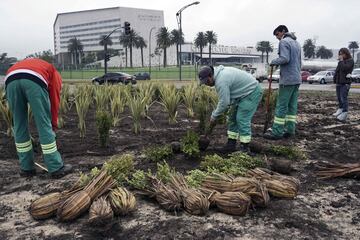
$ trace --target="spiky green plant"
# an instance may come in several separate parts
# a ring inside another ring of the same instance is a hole
[[[109,135],[110,129],[112,122],[111,116],[109,112],[100,110],[96,112],[96,124],[99,137],[100,146],[102,147],[106,147],[109,141]]]
[[[186,86],[183,88],[182,97],[183,102],[187,110],[187,114],[189,118],[195,117],[194,116],[194,107],[196,96],[197,87],[196,83],[191,83],[191,84]]]
[[[189,157],[198,157],[200,153],[199,146],[199,135],[193,131],[189,130],[188,130],[185,136],[182,137],[180,142],[181,146],[181,150]]]
[[[140,84],[138,87],[138,95],[145,103],[145,107],[143,115],[143,117],[146,117],[150,107],[154,101],[153,99],[155,92],[156,87],[155,86],[153,83],[143,83],[145,84]]]
[[[176,123],[177,111],[177,109],[180,103],[181,97],[181,96],[180,92],[176,89],[175,85],[171,84],[173,85],[163,85],[160,89],[160,95],[161,95],[160,99],[161,103],[164,107],[166,112],[168,113],[169,119],[169,123],[172,124]]]
[[[133,120],[133,129],[135,134],[139,134],[141,131],[141,118],[145,110],[145,106],[146,104],[144,99],[137,95],[133,96],[129,93],[127,95],[127,99],[128,105],[130,112],[131,116],[130,116]]]
[[[61,91],[60,100],[59,110],[58,121],[58,127],[61,128],[64,126],[64,115],[68,112],[69,108],[70,89],[69,85],[68,84],[64,84],[62,87]]]
[[[5,94],[5,92],[3,91],[0,96],[0,111],[2,115],[4,120],[5,120],[7,127],[7,136],[12,137],[13,135],[12,130],[13,122],[13,118],[11,110],[10,110],[8,101],[5,98],[4,100]]]
[[[124,108],[126,104],[126,92],[125,94],[126,89],[124,86],[120,85],[119,86],[115,86],[111,89],[110,94],[110,107],[112,118],[112,125],[115,126],[120,122],[120,114],[124,112]]]
[[[205,134],[207,127],[208,129],[207,122],[213,109],[216,104],[217,99],[213,91],[208,86],[204,86],[204,85],[197,88],[195,104],[195,114],[199,121],[199,130],[200,134]]]
[[[99,109],[103,110],[107,110],[108,109],[109,97],[110,87],[109,85],[105,85],[103,86],[95,86],[95,88],[94,92],[96,109],[99,110]]]
[[[79,119],[78,128],[79,126],[80,133],[80,137],[84,139],[86,132],[86,116],[92,101],[92,91],[90,86],[84,85],[85,86],[81,86],[77,87],[76,91],[77,91],[75,98],[75,103],[77,112]]]

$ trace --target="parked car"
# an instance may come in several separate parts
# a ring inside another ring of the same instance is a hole
[[[360,81],[360,68],[357,68],[353,70],[351,75],[351,79],[353,83],[354,82],[359,83]]]
[[[311,84],[315,82],[319,82],[320,84],[324,84],[333,82],[334,72],[335,71],[321,71],[313,75],[308,77],[307,81]]]
[[[311,76],[311,73],[307,71],[301,71],[301,76],[302,82],[306,82],[309,76]]]
[[[139,73],[138,73],[134,75],[136,78],[136,80],[150,80],[151,78],[149,73],[145,72],[141,72]]]
[[[117,84],[121,83],[127,85],[128,83],[135,84],[136,84],[136,80],[135,76],[127,74],[128,73],[118,72],[110,72],[100,77],[96,77],[92,79],[92,83],[97,85],[106,84],[104,83],[111,84]]]
[[[280,69],[277,69],[274,73],[273,71],[272,77],[272,81],[274,81],[279,82],[280,76]],[[268,75],[268,81],[270,79],[270,75]]]

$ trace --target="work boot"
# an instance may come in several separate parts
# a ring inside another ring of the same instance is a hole
[[[283,138],[287,139],[292,138],[296,135],[288,132],[286,132],[283,134]]]
[[[240,151],[249,155],[249,156],[253,156],[251,157],[255,156],[255,153],[252,153],[249,146],[249,143],[241,143],[240,146]]]
[[[343,112],[337,116],[337,120],[342,121],[340,122],[345,122],[347,118],[347,112]]]
[[[34,169],[32,170],[21,170],[19,174],[20,174],[20,177],[26,177],[24,178],[32,177],[36,175],[36,170]]]
[[[227,143],[223,148],[219,149],[220,152],[225,154],[228,153],[235,152],[236,150],[236,139],[228,139],[228,142]]]
[[[282,136],[279,136],[273,135],[273,133],[269,131],[268,131],[262,136],[266,139],[271,140],[278,140],[282,139]]]
[[[340,115],[343,111],[343,109],[339,108],[336,112],[332,114],[335,118],[336,117]]]
[[[72,172],[72,166],[70,164],[66,164],[63,166],[58,170],[54,172],[50,173],[50,178],[54,179],[58,179],[63,177],[68,174]]]

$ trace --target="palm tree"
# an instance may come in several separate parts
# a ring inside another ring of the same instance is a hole
[[[78,58],[80,61],[83,50],[83,45],[80,40],[75,37],[75,38],[70,39],[69,42],[68,46],[68,50],[70,53],[72,58],[74,58],[74,62],[73,60],[72,63],[73,61],[77,70]]]
[[[146,48],[147,46],[146,42],[143,37],[142,37],[138,35],[135,40],[135,42],[134,40],[135,46],[138,50],[139,47],[141,51],[141,59],[142,67],[144,67],[143,54],[143,48]]]
[[[99,44],[102,46],[106,45],[105,44],[105,43],[109,46],[111,46],[113,43],[111,39],[109,38],[111,37],[106,38],[107,35],[102,35],[100,38]]]
[[[258,52],[262,52],[261,53],[262,64],[264,61],[264,53],[268,51],[267,50],[270,44],[270,46],[271,46],[270,42],[266,41],[261,41],[257,43],[256,49]]]
[[[202,56],[203,48],[206,47],[207,43],[205,36],[206,35],[202,32],[198,32],[196,37],[194,41],[194,45],[198,48],[200,49],[200,53],[201,65],[202,63]]]
[[[156,36],[157,40],[157,46],[162,49],[163,49],[164,56],[163,60],[163,64],[164,68],[166,67],[167,63],[166,59],[167,59],[166,49],[170,46],[171,46],[171,39],[170,34],[167,28],[168,27],[164,27],[160,28]]]
[[[359,48],[358,42],[356,41],[352,41],[348,44],[350,45],[348,46],[350,50],[352,50],[353,55],[353,59],[355,59],[354,56],[355,52],[356,51],[354,50]]]
[[[333,55],[332,51],[329,49],[328,49],[324,46],[320,46],[316,54],[316,55],[319,59],[319,57],[322,59],[328,59],[332,57]]]
[[[171,31],[171,42],[172,44],[176,44],[176,50],[177,62],[177,66],[179,66],[179,59],[180,61],[179,52],[179,45],[184,43],[184,39],[183,34],[180,34],[180,31],[175,29]]]
[[[215,32],[211,31],[206,31],[205,36],[205,38],[207,42],[209,45],[209,57],[210,65],[212,65],[211,52],[211,45],[213,44],[217,44],[217,36]]]
[[[130,43],[130,39],[127,34],[122,34],[120,37],[120,44],[122,44],[125,49],[125,61],[126,69],[128,66],[128,47],[130,47],[131,41]]]
[[[304,55],[305,57],[310,58],[314,57],[315,55],[315,44],[314,44],[312,39],[308,39],[306,40],[305,41],[303,47]]]

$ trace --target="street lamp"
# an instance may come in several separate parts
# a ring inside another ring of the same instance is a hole
[[[106,75],[107,72],[107,40],[110,36],[112,34],[117,30],[123,27],[121,27],[121,26],[116,28],[106,36],[103,38],[104,48],[104,69]]]
[[[193,5],[196,5],[200,3],[201,2],[197,1],[183,7],[176,13],[177,21],[178,22],[180,38],[182,38],[182,11],[183,11],[187,8]],[[182,41],[180,41],[179,48],[179,78],[180,82],[182,79],[181,72],[182,60],[181,55],[182,49],[181,51]]]
[[[156,29],[154,28],[156,27],[152,27],[150,30],[149,35],[149,75],[151,78],[151,36],[152,30]]]

